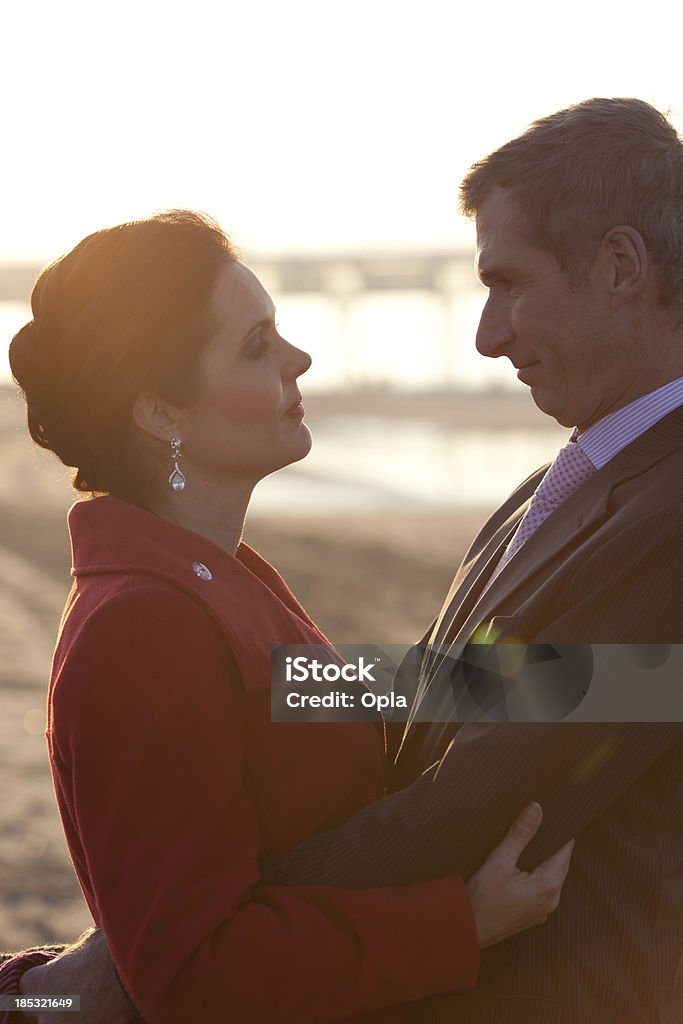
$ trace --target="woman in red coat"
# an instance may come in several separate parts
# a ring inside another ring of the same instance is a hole
[[[94,920],[104,931],[121,980],[149,1024],[226,1021],[266,1024],[401,1019],[400,1004],[476,983],[479,945],[490,944],[542,918],[556,902],[570,851],[527,878],[494,858],[467,885],[457,877],[373,890],[270,886],[259,881],[258,858],[285,850],[315,832],[335,826],[384,792],[383,735],[378,724],[272,725],[270,719],[270,645],[326,642],[274,569],[241,540],[247,504],[258,480],[306,455],[311,445],[297,380],[310,366],[310,358],[279,335],[271,299],[214,222],[184,210],[97,232],[41,274],[32,294],[33,320],[12,340],[11,368],[27,399],[29,428],[34,439],[77,470],[73,486],[92,495],[69,512],[74,582],[61,624],[49,691],[48,742],[57,800],[74,866]]]

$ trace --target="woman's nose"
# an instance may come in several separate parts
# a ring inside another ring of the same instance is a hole
[[[285,342],[289,349],[287,356],[284,371],[285,375],[297,378],[309,370],[312,363],[312,358],[307,352],[295,346],[288,342]]]

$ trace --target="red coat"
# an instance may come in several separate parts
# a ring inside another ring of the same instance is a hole
[[[457,877],[397,888],[350,890],[259,885],[258,857],[279,852],[320,830],[334,826],[383,793],[383,742],[372,724],[272,724],[270,720],[270,644],[320,642],[324,640],[274,569],[244,544],[233,557],[204,538],[116,498],[104,497],[77,503],[69,514],[75,582],[65,609],[53,665],[49,699],[48,742],[57,799],[76,872],[95,921],[104,928],[121,979],[149,1023],[323,1024],[365,1013],[373,1021],[402,1019],[402,1011],[369,1012],[475,983],[478,966],[476,934],[466,887]],[[209,567],[210,581],[197,574],[197,562]]]

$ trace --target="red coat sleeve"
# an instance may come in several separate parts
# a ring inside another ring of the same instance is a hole
[[[152,585],[111,598],[81,627],[54,682],[49,736],[56,787],[75,864],[84,864],[81,881],[94,913],[104,930],[123,981],[148,1024],[185,1024],[189,1020],[238,1020],[258,1024],[319,1024],[475,984],[478,967],[476,932],[466,887],[455,877],[401,887],[364,890],[259,885],[259,835],[253,796],[245,769],[240,693],[226,639],[204,611],[177,591]]]

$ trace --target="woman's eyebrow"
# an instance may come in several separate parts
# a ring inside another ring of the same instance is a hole
[[[265,327],[274,325],[275,319],[275,310],[273,310],[272,316],[261,320],[254,325],[240,341],[240,345],[245,343],[258,331]]]

